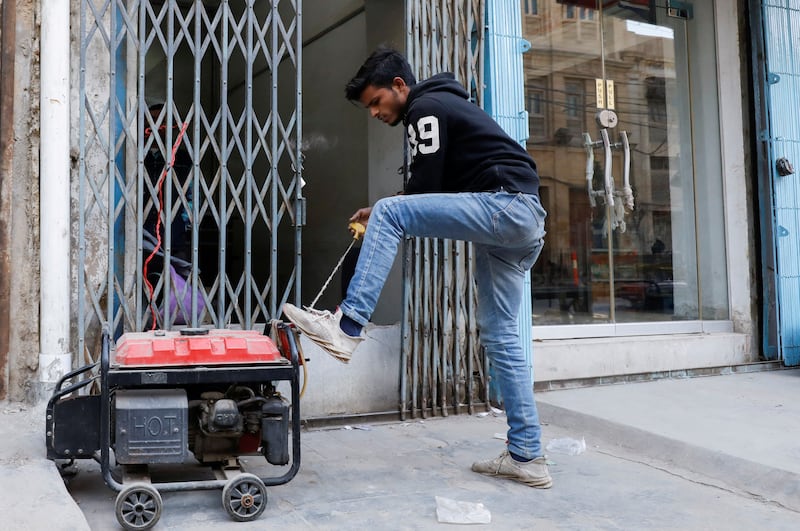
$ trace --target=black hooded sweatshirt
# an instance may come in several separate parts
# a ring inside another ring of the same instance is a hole
[[[406,126],[411,154],[410,174],[405,193],[409,194],[443,192],[479,192],[503,190],[514,193],[538,194],[539,181],[535,163],[521,145],[508,136],[486,112],[468,100],[468,94],[449,72],[434,76],[411,87],[408,97],[403,122]]]

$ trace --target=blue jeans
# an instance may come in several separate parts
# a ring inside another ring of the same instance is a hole
[[[494,368],[496,381],[503,398],[508,424],[508,449],[519,456],[533,458],[543,455],[540,441],[541,431],[530,375],[521,346],[518,327],[518,314],[524,290],[524,274],[536,261],[543,245],[545,212],[537,196],[532,195],[501,192],[401,195],[379,200],[373,207],[355,272],[340,308],[345,315],[363,325],[368,322],[396,255],[399,244],[404,236],[433,237],[474,242],[475,257],[475,278],[478,290],[478,322],[481,342]]]

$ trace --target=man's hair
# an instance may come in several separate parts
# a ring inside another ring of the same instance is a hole
[[[407,60],[399,51],[386,47],[380,47],[371,54],[360,68],[355,76],[347,84],[345,88],[346,98],[351,101],[358,101],[366,88],[371,85],[381,88],[391,88],[394,77],[401,77],[409,87],[416,84],[416,79]]]

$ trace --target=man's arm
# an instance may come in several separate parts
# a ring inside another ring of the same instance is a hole
[[[412,194],[430,192],[439,192],[443,190],[443,179],[444,175],[447,143],[447,115],[440,102],[430,98],[425,98],[415,102],[407,118],[407,132],[411,157],[410,171],[411,175],[406,188],[406,193]]]

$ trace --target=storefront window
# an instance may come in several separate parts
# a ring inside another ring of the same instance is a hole
[[[533,46],[524,59],[530,135],[527,147],[539,167],[542,200],[549,214],[546,246],[532,274],[533,313],[535,325],[687,321],[728,318],[727,281],[721,193],[706,193],[720,189],[722,184],[716,98],[704,90],[699,95],[695,72],[705,62],[714,65],[711,9],[700,32],[698,22],[668,16],[666,9],[645,3],[580,0],[538,0],[534,17],[529,2],[523,2],[523,33]],[[704,98],[702,112],[697,109],[698,98]]]

